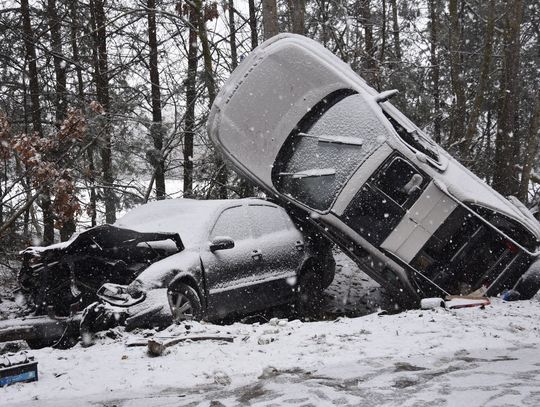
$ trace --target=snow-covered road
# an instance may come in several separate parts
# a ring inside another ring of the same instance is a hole
[[[343,318],[330,322],[273,321],[266,324],[220,326],[192,324],[191,333],[233,334],[236,338],[234,343],[216,342],[195,342],[175,345],[165,356],[150,358],[143,347],[126,347],[125,342],[131,335],[102,343],[86,349],[79,346],[67,351],[46,349],[33,351],[40,364],[40,381],[35,383],[20,384],[0,389],[1,406],[75,406],[90,405],[145,406],[216,405],[234,406],[239,405],[267,406],[272,405],[382,405],[417,406],[422,405],[477,406],[540,405],[540,301],[506,303],[496,300],[490,307],[455,310],[411,311],[395,315]],[[160,334],[166,336],[184,332],[184,326],[176,326]]]
[[[211,341],[184,343],[173,346],[162,357],[148,357],[144,347],[126,347],[126,343],[138,336],[120,331],[117,339],[104,338],[92,347],[83,348],[79,345],[69,350],[44,349],[31,352],[39,362],[39,382],[19,384],[0,389],[0,406],[178,406],[234,406],[241,405],[264,406],[365,406],[527,406],[540,406],[540,300],[506,303],[496,299],[490,307],[456,310],[410,311],[394,315],[365,314],[374,310],[380,295],[379,288],[342,255],[337,255],[338,269],[336,279],[328,291],[327,313],[359,316],[354,318],[341,317],[334,321],[308,322],[276,320],[262,324],[235,324],[226,326],[192,323],[190,333],[234,335],[234,343]],[[187,332],[185,326],[174,326],[158,335],[171,336]]]

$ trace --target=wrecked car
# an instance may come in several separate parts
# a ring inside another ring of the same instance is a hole
[[[397,91],[376,92],[347,65],[317,42],[295,34],[282,34],[267,41],[254,50],[231,75],[214,102],[208,121],[208,131],[213,142],[234,169],[257,185],[297,217],[308,221],[344,250],[365,272],[395,295],[396,300],[407,306],[417,306],[422,297],[471,294],[495,295],[507,290],[517,291],[522,298],[531,298],[540,286],[539,266],[532,264],[538,256],[540,229],[537,220],[521,205],[500,195],[454,159],[388,101]]]
[[[102,328],[110,327],[109,317],[114,317],[129,328],[152,326],[167,326],[172,320],[197,319],[219,319],[230,313],[248,313],[303,298],[307,302],[318,297],[333,280],[335,267],[330,245],[325,239],[305,238],[282,208],[270,202],[259,199],[219,200],[202,201],[186,199],[174,199],[145,204],[127,213],[113,225],[106,225],[85,231],[69,242],[44,248],[30,248],[25,253],[26,262],[21,273],[21,285],[32,294],[35,303],[54,306],[56,311],[65,312],[65,305],[79,301],[83,307],[89,304],[83,315],[83,323]],[[107,305],[91,303],[97,296]]]

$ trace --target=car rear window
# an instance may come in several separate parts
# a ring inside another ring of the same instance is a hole
[[[368,156],[386,140],[386,130],[367,102],[360,94],[339,94],[318,104],[309,115],[311,119],[304,118],[299,127],[287,140],[279,153],[273,172],[274,183],[279,191],[297,200],[314,209],[327,210],[349,178]]]

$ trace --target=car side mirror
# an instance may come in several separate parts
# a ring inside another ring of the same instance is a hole
[[[218,236],[212,239],[209,247],[212,252],[220,250],[224,250],[234,248],[235,246],[233,239],[227,236]]]

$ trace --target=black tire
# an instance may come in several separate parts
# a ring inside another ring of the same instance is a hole
[[[187,320],[194,320],[198,321],[202,319],[202,307],[200,299],[195,289],[187,284],[179,283],[169,289],[168,296],[170,306],[173,319],[174,322],[179,322]]]
[[[517,284],[515,285],[514,290],[519,293],[519,299],[524,300],[532,299],[536,295],[540,289],[540,260],[538,260],[532,264],[519,280]]]
[[[309,268],[299,276],[297,287],[297,302],[296,306],[299,316],[310,318],[316,318],[320,316],[324,299],[324,291],[325,287],[322,275],[311,268]]]

